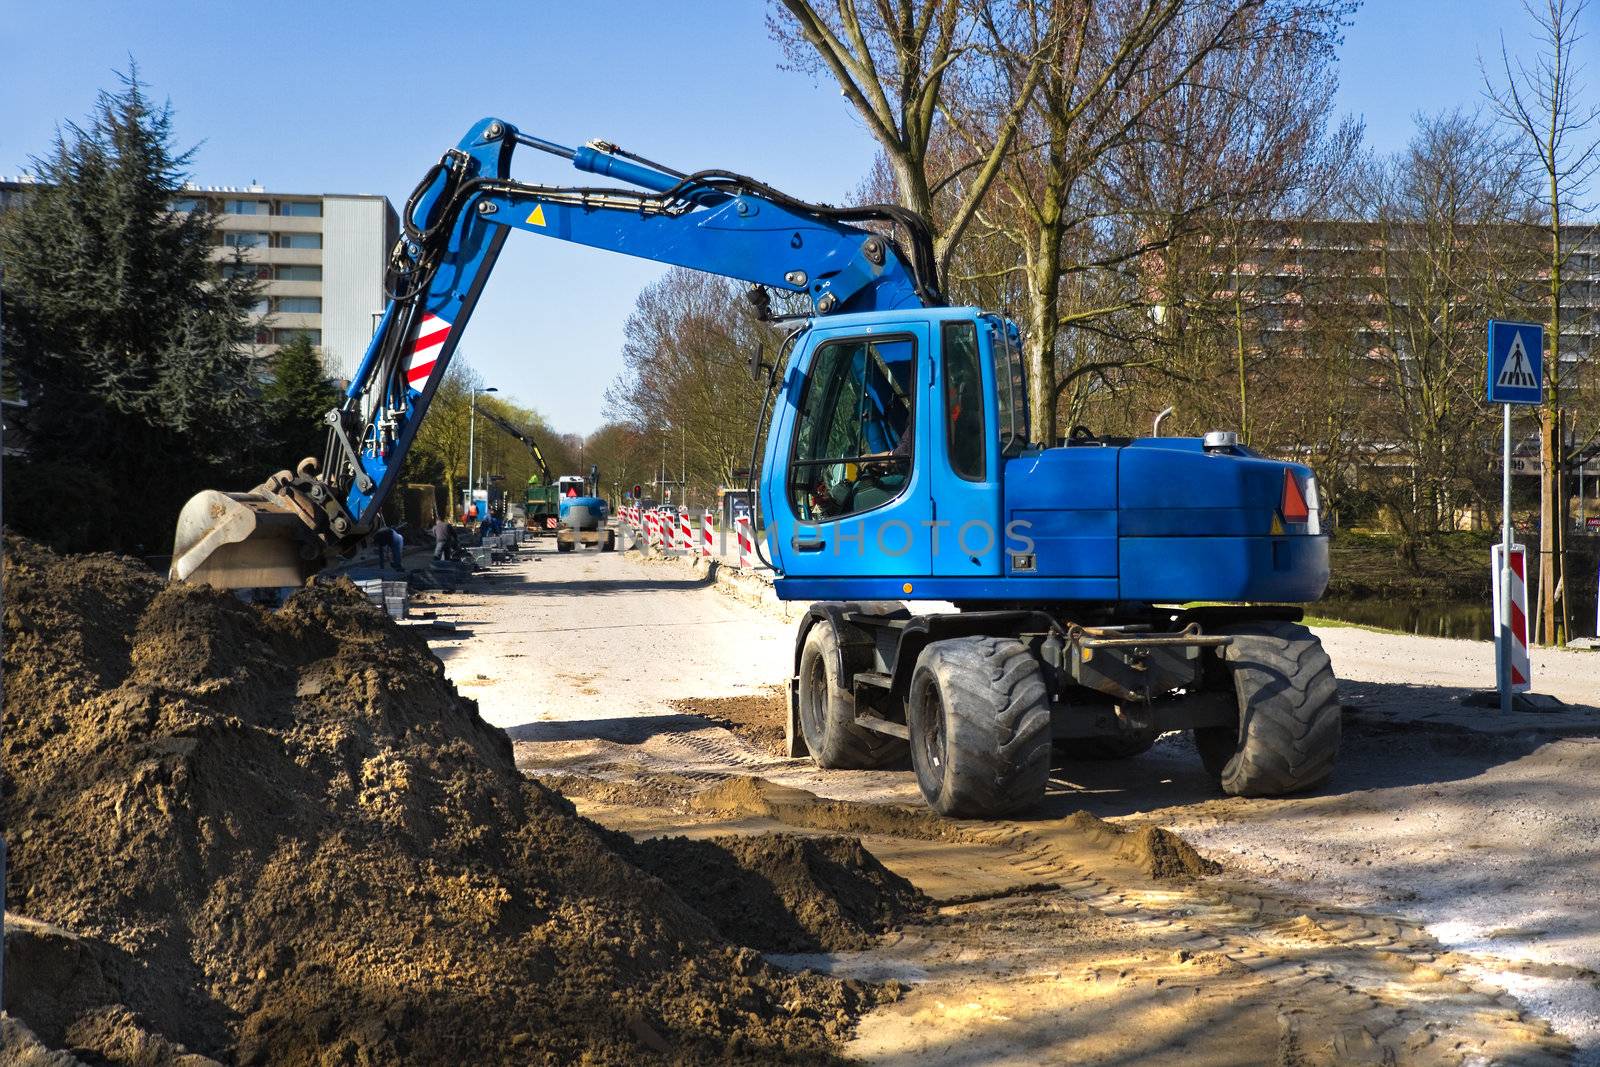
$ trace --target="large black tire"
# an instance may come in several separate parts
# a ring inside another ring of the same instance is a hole
[[[616,540],[616,535],[615,531],[608,531],[607,535],[601,545],[601,552],[610,552],[615,550]]]
[[[1110,736],[1067,739],[1057,743],[1057,750],[1063,758],[1079,760],[1110,760],[1128,758],[1142,754],[1153,746],[1157,736],[1155,729],[1141,729]]]
[[[1266,621],[1218,630],[1235,638],[1224,654],[1225,671],[1231,678],[1239,706],[1238,728],[1216,727],[1195,730],[1195,742],[1207,770],[1217,777],[1225,793],[1241,796],[1275,796],[1308,789],[1324,781],[1332,773],[1341,741],[1341,710],[1331,664],[1318,639],[1305,627],[1295,623]]]
[[[575,548],[575,542],[565,542],[558,540],[557,545],[558,552],[572,552]]]
[[[869,667],[870,636],[857,627],[842,623],[837,626],[845,638],[844,675],[840,676],[839,637],[833,624],[820,620],[809,629],[800,657],[798,702],[801,729],[810,755],[818,766],[827,769],[865,769],[885,767],[903,757],[906,744],[898,738],[857,726],[852,682],[854,674]]]
[[[1043,800],[1050,767],[1051,737],[1049,700],[1040,664],[1025,644],[1012,638],[968,637],[931,642],[921,653],[911,679],[907,713],[913,766],[924,798],[940,814],[955,817],[996,817],[1031,807]]]

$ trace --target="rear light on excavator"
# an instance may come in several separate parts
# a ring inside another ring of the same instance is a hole
[[[1284,482],[1280,510],[1283,520],[1287,523],[1303,523],[1308,520],[1310,512],[1305,498],[1291,468],[1284,470]]]
[[[1285,469],[1280,514],[1284,524],[1304,524],[1308,534],[1320,534],[1320,502],[1315,476],[1307,476],[1303,489],[1293,469]]]

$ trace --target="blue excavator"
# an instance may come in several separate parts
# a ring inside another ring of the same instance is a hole
[[[531,533],[556,533],[559,513],[560,488],[531,432],[486,408],[480,408],[476,414],[524,445],[538,470],[528,478],[524,501],[526,529]]]
[[[1055,752],[1069,759],[1121,759],[1147,750],[1159,734],[1185,729],[1224,792],[1268,796],[1314,787],[1331,773],[1340,743],[1340,713],[1332,667],[1298,606],[1321,596],[1329,575],[1317,483],[1309,467],[1262,457],[1222,430],[1197,438],[1124,438],[1030,426],[1019,330],[1001,314],[946,302],[925,220],[891,204],[842,208],[803,202],[745,175],[715,169],[685,173],[600,141],[566,148],[492,118],[480,121],[426,173],[408,200],[388,267],[389,307],[339,406],[327,414],[327,448],[245,493],[201,492],[180,515],[171,577],[230,588],[295,585],[356,545],[374,524],[507,238],[516,230],[744,280],[757,314],[792,327],[771,365],[753,353],[752,372],[767,383],[758,496],[779,597],[812,602],[798,627],[789,693],[789,750],[827,768],[875,768],[909,760],[927,802],[944,815],[986,817],[1021,811],[1044,797]],[[511,177],[512,156],[519,147],[563,158],[597,184],[538,185]]]

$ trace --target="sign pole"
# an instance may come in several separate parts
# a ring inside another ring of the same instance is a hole
[[[1502,553],[1499,579],[1500,591],[1499,603],[1500,617],[1497,621],[1496,662],[1501,714],[1509,716],[1512,710],[1511,659],[1513,654],[1512,639],[1511,553],[1512,548],[1511,489],[1511,404],[1503,404]]]

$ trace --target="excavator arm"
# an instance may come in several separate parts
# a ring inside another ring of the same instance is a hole
[[[918,216],[888,205],[841,209],[798,201],[754,179],[723,171],[680,172],[599,141],[574,149],[521,133],[507,122],[483,119],[430,169],[407,201],[386,276],[390,304],[339,406],[327,413],[328,438],[323,456],[303,458],[293,470],[280,471],[248,493],[202,492],[188,502],[179,519],[170,576],[230,588],[297,584],[358,543],[372,528],[510,232],[521,231],[747,281],[758,310],[768,309],[771,289],[790,296],[812,316],[942,305],[930,234]],[[528,185],[511,177],[511,159],[519,146],[564,158],[576,169],[624,184],[564,186]]]
[[[520,429],[513,423],[489,410],[480,408],[477,414],[521,443],[527,448],[541,475],[541,484],[548,485],[552,483],[552,474],[537,443],[527,431]]]

